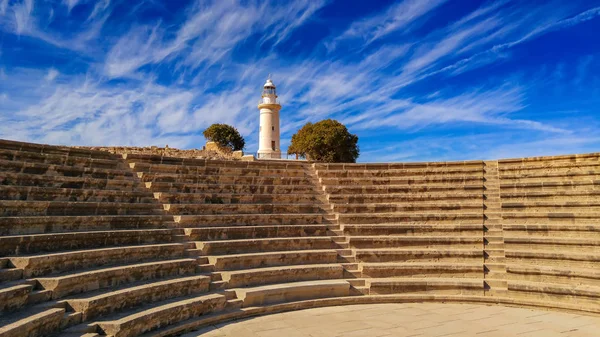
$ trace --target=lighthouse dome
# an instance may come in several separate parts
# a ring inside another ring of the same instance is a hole
[[[264,85],[264,87],[270,87],[275,88],[275,86],[270,78],[269,78]]]

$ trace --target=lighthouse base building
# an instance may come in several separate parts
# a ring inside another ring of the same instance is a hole
[[[281,107],[277,99],[276,88],[270,78],[269,78],[264,85],[261,101],[259,101],[258,108],[260,112],[259,147],[257,155],[258,158],[276,159],[281,159],[280,136],[280,121],[279,114]]]

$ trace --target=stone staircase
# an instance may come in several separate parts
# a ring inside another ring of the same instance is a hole
[[[599,314],[600,244],[598,171],[600,163],[599,154],[490,161],[378,164],[327,164],[281,161],[224,161],[141,155],[116,156],[105,152],[0,140],[0,336],[170,336],[228,320],[313,307],[350,304],[429,301],[487,303],[554,308]]]

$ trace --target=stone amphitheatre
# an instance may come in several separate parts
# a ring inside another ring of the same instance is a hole
[[[411,310],[428,313],[430,309],[475,313],[493,312],[514,317],[526,318],[546,314],[597,323],[600,312],[600,153],[485,161],[370,164],[325,164],[296,161],[268,160],[251,161],[199,159],[143,154],[119,154],[89,149],[0,141],[0,336],[153,336],[190,335],[225,336],[213,327],[255,322],[274,325],[268,317],[280,317],[279,324],[297,318],[315,336],[329,336],[325,321],[307,313],[336,311],[331,317],[352,317],[352,308],[395,308],[388,323],[409,324]],[[579,326],[572,324],[560,336],[575,336]],[[368,331],[355,330],[354,336],[376,336]],[[317,329],[313,324],[323,324],[322,335]],[[281,331],[272,336],[294,336]],[[239,332],[228,336],[251,336]]]

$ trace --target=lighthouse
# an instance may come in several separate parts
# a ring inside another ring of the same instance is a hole
[[[258,154],[258,158],[281,158],[280,139],[280,121],[279,114],[281,107],[277,99],[276,88],[269,75],[269,77],[263,87],[262,97],[258,105],[260,113],[259,146]]]

